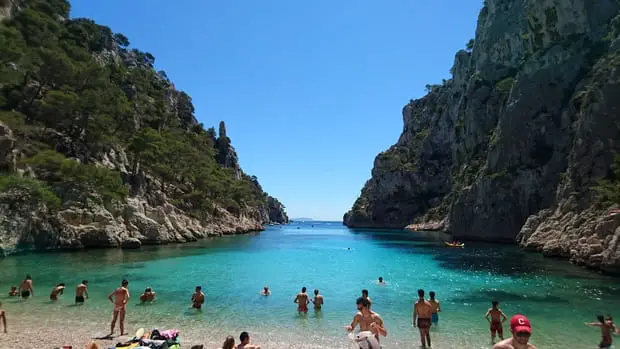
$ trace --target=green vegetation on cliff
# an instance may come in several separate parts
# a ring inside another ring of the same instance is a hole
[[[69,19],[70,4],[65,0],[23,0],[12,18],[0,25],[0,122],[11,129],[21,160],[12,162],[0,159],[0,191],[6,191],[17,186],[28,189],[32,196],[50,204],[50,208],[93,202],[108,203],[128,196],[136,181],[149,176],[154,177],[168,197],[182,209],[199,218],[217,213],[216,205],[236,215],[246,206],[267,208],[267,196],[254,177],[242,174],[238,168],[227,168],[217,159],[224,159],[232,151],[229,138],[223,133],[218,140],[214,128],[206,129],[196,121],[191,98],[186,93],[177,91],[164,72],[154,70],[154,55],[130,47],[129,39],[88,19]],[[120,153],[127,157],[111,164],[103,159]],[[21,178],[17,173],[20,168],[38,179]],[[129,163],[126,169],[116,164]]]

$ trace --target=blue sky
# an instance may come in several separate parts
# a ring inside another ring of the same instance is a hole
[[[278,198],[287,206],[289,216],[337,220],[350,208],[370,174],[375,156],[398,140],[402,127],[401,109],[410,99],[423,96],[425,84],[440,83],[442,78],[448,78],[454,55],[474,34],[476,20],[483,1],[435,0],[324,0],[304,1],[282,0],[185,0],[181,1],[145,0],[73,0],[72,17],[88,17],[126,35],[133,46],[155,55],[157,69],[165,70],[176,86],[192,96],[197,118],[207,126],[216,126],[221,119],[226,122],[228,134],[239,155],[241,166],[247,173],[256,175],[266,191]]]

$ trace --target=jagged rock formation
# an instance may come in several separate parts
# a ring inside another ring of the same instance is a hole
[[[610,166],[619,145],[620,135],[617,123],[618,95],[620,91],[620,3],[615,0],[586,1],[532,0],[486,0],[479,15],[475,38],[467,48],[456,53],[451,79],[440,85],[427,86],[428,95],[406,105],[403,110],[404,130],[397,143],[375,159],[372,175],[352,209],[344,217],[344,223],[351,227],[381,227],[402,228],[413,223],[437,223],[459,239],[478,239],[490,241],[516,241],[527,248],[543,251],[546,255],[567,257],[576,262],[611,271],[620,271],[620,220],[607,216],[606,206],[600,206],[594,187],[599,179],[614,178]]]
[[[0,132],[0,256],[27,249],[106,247],[137,248],[144,244],[161,244],[192,241],[205,237],[262,230],[265,223],[289,221],[282,205],[263,191],[256,177],[244,174],[222,121],[219,136],[213,128],[206,129],[196,120],[191,99],[186,93],[177,90],[163,71],[155,72],[153,55],[130,48],[128,38],[86,19],[68,19],[69,5],[65,0],[19,0],[19,10],[15,9],[16,1],[0,1],[0,14],[13,14],[0,27]]]

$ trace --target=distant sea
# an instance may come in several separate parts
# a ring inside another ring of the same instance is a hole
[[[323,348],[350,348],[343,326],[350,323],[356,309],[355,300],[364,288],[369,290],[374,310],[383,317],[389,336],[382,340],[384,348],[418,347],[419,341],[417,330],[411,327],[411,312],[417,289],[436,292],[442,306],[439,325],[432,330],[433,348],[490,348],[490,335],[484,315],[492,300],[500,300],[503,311],[510,316],[519,312],[528,316],[533,326],[532,342],[540,348],[593,348],[600,338],[599,330],[584,326],[584,321],[594,321],[597,313],[611,313],[620,319],[620,280],[574,266],[565,261],[544,258],[538,254],[524,252],[513,246],[473,243],[462,249],[445,248],[440,241],[430,241],[408,232],[372,230],[349,230],[339,222],[311,222],[269,227],[262,233],[203,240],[195,243],[129,250],[116,249],[61,252],[31,253],[0,259],[0,297],[8,312],[16,315],[31,311],[44,319],[59,313],[66,314],[50,324],[69,328],[91,323],[100,327],[103,334],[108,328],[111,306],[106,297],[124,278],[128,278],[132,298],[127,317],[130,332],[150,320],[176,328],[200,330],[219,343],[229,334],[237,337],[241,331],[250,331],[254,343],[265,343],[264,348],[277,348],[269,343],[277,341],[297,345],[305,344]],[[321,313],[297,314],[293,298],[303,285],[311,292],[317,287],[324,296],[326,305]],[[26,302],[6,297],[10,285],[17,285],[28,272],[33,277],[36,297]],[[88,279],[91,297],[85,307],[73,307],[73,289],[82,279]],[[199,314],[189,308],[189,300],[195,285],[202,285],[207,295],[205,310]],[[65,282],[72,288],[55,304],[50,303],[48,295],[55,283]],[[153,287],[159,297],[156,303],[148,306],[138,306],[138,296],[147,287]],[[266,284],[274,293],[269,297],[259,296],[259,292]],[[380,275],[388,282],[384,287],[375,282]]]

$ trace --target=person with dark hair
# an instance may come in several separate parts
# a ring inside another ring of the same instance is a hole
[[[379,341],[379,335],[387,336],[387,331],[384,326],[384,322],[379,314],[370,310],[370,302],[365,297],[360,297],[356,300],[357,310],[358,310],[353,319],[350,325],[344,326],[346,331],[351,332],[359,325],[360,331],[369,331],[373,333],[378,343]]]
[[[503,334],[503,324],[507,319],[507,317],[499,307],[499,302],[495,300],[492,303],[492,308],[489,308],[485,316],[488,322],[489,320],[492,343],[495,341],[496,333],[502,341],[504,339]]]
[[[3,309],[2,311],[2,304],[0,301],[0,321],[2,322],[3,326],[3,332],[6,333],[7,333],[7,326],[6,317],[6,313]]]
[[[50,300],[54,301],[58,300],[58,295],[60,295],[64,294],[65,284],[63,283],[58,283],[53,289],[50,295]]]
[[[369,293],[367,289],[364,289],[360,292],[362,292],[362,297],[368,300],[370,305],[368,306],[371,307],[372,305],[372,301],[370,297],[369,298]]]
[[[413,319],[413,327],[418,327],[420,334],[422,347],[426,347],[426,342],[428,342],[428,346],[431,346],[430,332],[430,328],[432,324],[432,314],[433,308],[431,304],[424,299],[425,291],[419,288],[418,292],[419,300],[414,304]]]
[[[82,280],[81,284],[79,284],[76,288],[75,304],[83,304],[86,297],[87,300],[88,296],[88,292],[87,287],[88,281],[86,280]]]
[[[141,303],[150,302],[154,301],[156,296],[156,295],[155,291],[154,293],[151,287],[147,287],[142,295],[140,295],[140,299]]]
[[[32,279],[30,275],[28,273],[25,278],[19,286],[20,296],[22,299],[26,299],[30,297],[30,296],[34,296],[33,285]]]
[[[501,341],[494,345],[491,349],[537,349],[534,345],[528,343],[531,335],[531,326],[529,321],[524,315],[517,314],[511,318],[510,326],[512,337]]]
[[[379,277],[378,280],[378,284],[380,285],[384,285],[386,284],[384,280],[383,281],[383,277]]]
[[[614,333],[614,334],[618,333],[618,329],[615,325],[611,316],[609,314],[606,320],[603,315],[596,315],[598,322],[586,323],[586,325],[591,326],[600,327],[602,339],[598,347],[601,348],[610,348],[613,342],[611,334]]]
[[[121,335],[125,335],[124,328],[124,321],[126,313],[126,306],[130,297],[130,294],[128,288],[128,280],[122,280],[121,286],[113,291],[107,298],[114,304],[113,318],[111,323],[111,327],[110,336],[114,333],[114,328],[116,324],[117,318],[120,318],[119,324]]]
[[[195,292],[192,296],[191,298],[192,304],[192,308],[198,309],[200,310],[205,301],[205,296],[200,285],[195,287]]]
[[[314,291],[314,299],[311,301],[313,302],[315,311],[320,311],[324,302],[323,296],[321,295],[319,295],[319,291],[320,290],[316,289]]]
[[[240,342],[241,342],[237,347],[237,349],[259,349],[262,347],[259,345],[250,344],[250,338],[249,333],[244,331],[240,335]]]
[[[306,292],[306,287],[302,287],[301,292],[297,294],[293,302],[298,304],[298,312],[300,312],[307,313],[308,309],[308,305],[310,302],[309,298]]]
[[[435,297],[435,292],[430,290],[429,294],[430,298],[428,301],[432,306],[433,307],[432,318],[432,324],[437,325],[439,320],[438,316],[438,312],[442,311],[441,310],[440,303]]]
[[[234,349],[235,345],[235,341],[233,337],[232,336],[228,336],[225,340],[222,346],[222,349]]]

